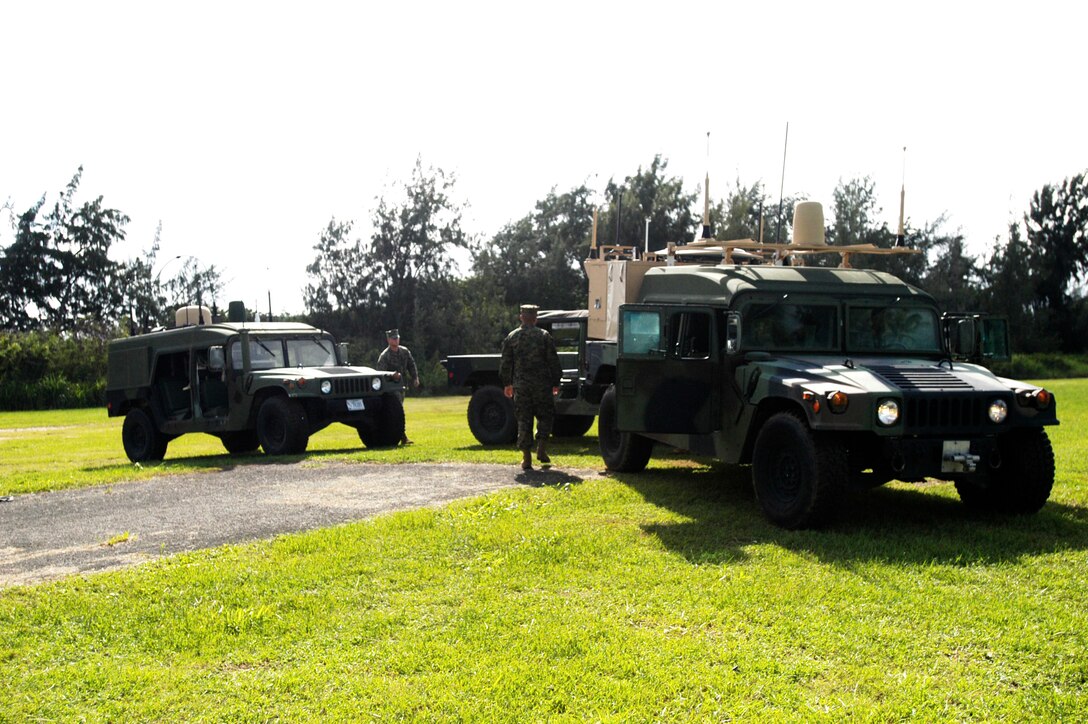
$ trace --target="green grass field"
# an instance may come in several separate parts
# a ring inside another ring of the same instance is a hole
[[[1088,453],[1088,381],[1054,381],[1062,426],[1051,429],[1059,471],[1052,500],[1034,517],[967,515],[950,485],[891,485],[852,500],[838,525],[824,531],[787,532],[762,521],[745,471],[667,459],[641,475],[593,476],[561,486],[522,487],[441,508],[395,514],[341,527],[170,558],[124,571],[0,591],[0,721],[55,720],[596,720],[1084,720],[1088,712]],[[0,415],[1,489],[9,493],[116,482],[134,477],[120,450],[119,424],[97,414]],[[352,430],[328,430],[312,438],[313,459],[344,458],[391,463],[433,460],[516,462],[514,451],[479,448],[464,427],[464,398],[409,400],[409,434],[418,444],[393,451],[361,451]],[[229,465],[214,438],[175,442],[159,472]],[[559,446],[555,462],[564,467],[600,469],[592,430],[583,443]]]

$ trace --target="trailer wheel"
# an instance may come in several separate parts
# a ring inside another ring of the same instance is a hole
[[[257,419],[257,435],[264,452],[269,455],[283,455],[300,454],[306,450],[309,436],[308,423],[304,408],[298,401],[280,396],[274,396],[266,399],[259,409]]]
[[[584,435],[592,426],[595,419],[594,415],[555,415],[552,432],[556,437],[579,437]]]
[[[469,427],[475,438],[483,445],[505,445],[514,443],[517,435],[517,424],[512,400],[506,397],[502,388],[492,385],[487,385],[479,388],[474,392],[469,402],[467,415]]]
[[[635,433],[619,431],[617,424],[616,395],[614,386],[610,386],[603,396],[600,404],[598,422],[598,436],[601,455],[608,469],[619,472],[637,472],[645,469],[653,451],[653,441]]]
[[[381,409],[372,422],[365,422],[360,424],[357,429],[361,442],[368,448],[394,447],[405,437],[405,414],[400,396],[396,393],[384,393],[381,399]]]
[[[168,444],[168,438],[158,431],[153,420],[143,408],[132,408],[126,415],[122,429],[122,440],[124,449],[131,462],[157,462],[162,460],[165,456]]]
[[[784,412],[772,415],[759,431],[753,452],[752,475],[756,496],[766,517],[777,525],[789,529],[816,527],[826,521],[836,509],[848,474],[847,448],[833,439],[816,436],[800,418],[791,413]]]

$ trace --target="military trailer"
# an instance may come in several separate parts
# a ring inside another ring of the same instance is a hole
[[[834,516],[847,490],[879,486],[891,480],[916,482],[931,478],[952,481],[964,505],[1022,515],[1040,510],[1052,492],[1055,459],[1044,427],[1058,424],[1054,396],[1041,387],[993,375],[982,363],[1008,358],[1008,332],[1004,320],[965,314],[941,314],[932,296],[890,274],[848,267],[851,256],[883,252],[870,246],[823,247],[821,214],[818,240],[778,245],[721,241],[721,264],[650,263],[616,287],[621,272],[607,268],[624,260],[588,260],[591,310],[598,301],[602,333],[616,336],[587,375],[612,380],[600,403],[598,426],[601,455],[609,470],[631,472],[645,468],[657,444],[751,467],[756,498],[768,520],[788,529],[818,526]],[[800,266],[807,254],[838,252],[846,264],[839,268]],[[733,249],[768,255],[768,264],[732,264]]]
[[[268,455],[299,454],[306,450],[310,436],[336,421],[354,427],[366,447],[394,446],[404,435],[405,418],[400,395],[403,386],[392,379],[392,373],[347,365],[345,347],[338,344],[330,334],[301,323],[209,323],[212,314],[205,308],[195,315],[187,308],[178,312],[176,327],[111,341],[108,349],[107,408],[109,417],[123,416],[122,440],[126,455],[134,462],[163,460],[169,442],[184,433],[207,433],[220,438],[228,453],[249,453],[260,447]]]
[[[538,313],[538,326],[550,332],[555,342],[563,372],[556,403],[556,416],[552,433],[561,437],[576,437],[585,434],[592,427],[605,387],[586,379],[587,355],[593,355],[596,350],[592,342],[587,346],[587,323],[589,315],[586,310],[547,310]],[[467,390],[471,393],[467,413],[470,430],[481,444],[490,445],[512,444],[516,440],[517,428],[512,401],[504,395],[499,375],[500,353],[452,355],[441,361],[447,372],[449,388],[456,390]]]

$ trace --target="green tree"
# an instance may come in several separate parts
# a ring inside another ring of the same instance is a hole
[[[166,282],[162,284],[162,291],[167,301],[167,309],[173,309],[191,305],[209,306],[215,312],[219,311],[217,301],[221,295],[223,285],[220,272],[215,265],[204,265],[197,257],[184,257],[180,270]]]
[[[363,251],[361,243],[358,239],[353,241],[349,238],[353,227],[352,221],[338,222],[334,217],[322,232],[314,249],[317,253],[315,259],[306,269],[310,281],[304,291],[304,302],[307,313],[328,315],[337,310],[348,310],[360,308],[368,297],[369,277],[361,274]]]
[[[468,247],[468,238],[461,226],[463,205],[453,200],[455,179],[452,175],[432,167],[425,168],[418,157],[410,181],[403,186],[403,199],[395,202],[380,197],[372,218],[373,232],[369,246],[363,255],[361,270],[368,270],[370,277],[369,295],[382,311],[382,324],[400,329],[411,340],[418,314],[417,297],[421,284],[451,278],[455,266],[453,250]]]
[[[1088,177],[1082,173],[1065,180],[1058,186],[1046,185],[1034,194],[1024,218],[1027,243],[1029,247],[1034,291],[1041,307],[1052,320],[1062,351],[1075,352],[1085,349],[1084,334],[1088,330],[1081,328],[1078,300],[1083,299],[1085,274],[1088,269]]]
[[[650,165],[645,169],[640,166],[634,175],[628,176],[621,181],[609,179],[604,192],[609,204],[600,217],[598,228],[598,243],[628,245],[643,249],[646,238],[646,219],[649,218],[649,245],[651,252],[665,248],[668,242],[684,243],[693,239],[697,229],[701,228],[702,215],[693,213],[699,197],[697,192],[685,192],[681,178],[667,176],[668,161],[660,155],[656,155]]]
[[[562,309],[583,307],[586,302],[586,284],[582,261],[587,257],[592,225],[591,191],[583,185],[558,195],[554,187],[545,198],[537,202],[532,213],[503,227],[488,243],[475,248],[473,268],[476,274],[501,291],[506,304],[511,306],[526,302],[535,303],[545,308]]]
[[[774,242],[774,227],[767,228],[767,213],[774,214],[777,207],[767,197],[761,181],[745,186],[738,177],[734,182],[725,198],[711,207],[710,219],[714,237],[723,240],[749,239],[760,242],[760,230],[763,229],[763,242]]]
[[[1052,325],[1045,320],[1047,313],[1042,307],[1034,293],[1031,249],[1022,236],[1020,224],[1012,223],[1009,228],[1007,241],[1003,244],[997,239],[988,262],[980,269],[981,281],[980,305],[983,311],[993,315],[1005,317],[1009,323],[1012,348],[1019,352],[1035,352],[1059,349],[1060,344]]]
[[[5,328],[18,330],[43,329],[67,331],[100,326],[104,320],[120,319],[124,306],[123,291],[124,265],[109,259],[109,252],[114,243],[123,240],[128,217],[119,211],[104,207],[102,196],[78,206],[74,200],[82,175],[81,166],[51,209],[43,214],[45,196],[16,219],[14,240],[0,256],[0,322]]]

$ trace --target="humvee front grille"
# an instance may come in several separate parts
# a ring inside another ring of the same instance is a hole
[[[977,396],[943,395],[938,397],[910,397],[904,400],[906,408],[903,422],[907,433],[922,430],[950,430],[981,427],[986,419],[986,400]]]
[[[332,383],[333,387],[332,394],[338,396],[345,396],[369,394],[372,390],[370,386],[370,378],[354,377],[349,378],[336,378],[332,379]]]

